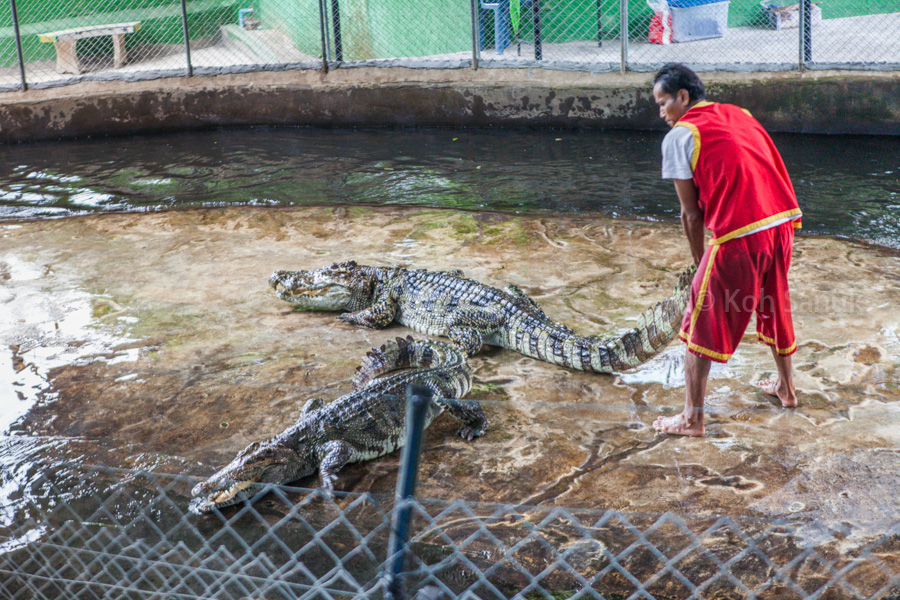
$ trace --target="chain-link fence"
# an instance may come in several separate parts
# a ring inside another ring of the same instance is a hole
[[[449,68],[516,67],[598,71],[627,70],[650,71],[675,59],[701,70],[780,70],[806,68],[900,69],[900,7],[895,0],[798,0],[590,0],[427,0],[414,4],[406,0],[112,0],[11,0],[0,5],[0,89],[53,86],[91,79],[143,79],[165,76],[285,69],[321,69],[370,65]]]
[[[863,538],[853,535],[849,523],[827,525],[808,514],[785,518],[756,518],[710,514],[654,514],[415,498],[415,483],[432,390],[414,385],[408,390],[406,420],[408,425],[395,495],[343,493],[228,480],[229,491],[209,495],[226,508],[190,508],[195,478],[56,461],[24,461],[4,473],[0,507],[0,595],[13,600],[128,598],[290,599],[387,598],[559,599],[568,598],[678,600],[691,598],[742,599],[900,599],[900,522],[884,522]],[[221,497],[244,489],[245,501],[230,507]]]
[[[29,493],[19,500],[15,518],[0,525],[0,595],[11,600],[97,598],[219,599],[382,598],[394,502],[391,497],[261,485],[250,503],[199,517],[186,511],[193,478],[103,467],[58,465],[30,487]],[[405,583],[410,597],[527,598],[685,599],[690,598],[863,598],[900,599],[900,523],[885,527],[881,536],[864,547],[841,550],[842,529],[818,530],[819,545],[800,532],[810,524],[796,520],[674,514],[645,514],[415,499],[409,503],[412,513]]]

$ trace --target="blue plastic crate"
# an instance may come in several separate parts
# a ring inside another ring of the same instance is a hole
[[[668,0],[668,5],[672,8],[685,8],[709,4],[712,4],[724,1],[725,0]]]

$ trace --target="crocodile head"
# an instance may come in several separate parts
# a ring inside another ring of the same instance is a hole
[[[269,279],[270,286],[275,289],[278,297],[294,305],[300,310],[333,310],[338,311],[359,310],[370,304],[377,281],[368,267],[358,266],[355,261],[346,261],[315,270],[285,271],[276,271]]]
[[[312,463],[305,469],[301,458],[296,452],[285,446],[276,442],[254,442],[240,453],[232,462],[205,481],[198,484],[192,489],[192,499],[189,509],[198,515],[245,501],[253,496],[255,488],[262,484],[283,484],[316,472],[316,466]]]

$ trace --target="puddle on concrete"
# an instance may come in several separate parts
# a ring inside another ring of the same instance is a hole
[[[538,298],[548,314],[587,335],[628,327],[637,312],[664,297],[688,258],[677,226],[583,218],[540,218],[421,209],[229,209],[142,215],[114,215],[28,223],[2,230],[2,306],[13,315],[0,329],[0,375],[13,391],[0,399],[6,436],[2,518],[8,519],[22,506],[44,465],[69,461],[206,477],[251,442],[276,434],[296,419],[305,398],[341,396],[366,349],[409,331],[399,326],[378,332],[345,326],[328,313],[295,312],[274,297],[265,281],[273,270],[317,267],[340,260],[466,271],[466,275],[501,287],[511,282]],[[900,441],[900,313],[900,261],[890,252],[845,241],[800,236],[795,252],[792,287],[800,351],[794,356],[801,408],[782,411],[750,385],[772,371],[769,349],[747,338],[730,364],[715,367],[710,381],[708,437],[701,440],[657,436],[649,425],[657,415],[681,409],[683,347],[676,343],[640,369],[614,377],[576,373],[492,348],[472,359],[476,382],[470,397],[483,400],[489,423],[488,435],[469,443],[454,436],[455,422],[445,415],[428,432],[420,480],[422,497],[638,513],[800,519],[803,544],[857,548],[900,517],[900,504],[893,493]],[[338,490],[390,494],[395,487],[398,453],[347,468],[339,475]]]
[[[0,394],[0,432],[5,432],[39,400],[50,402],[54,395],[50,388],[50,374],[53,369],[73,365],[84,365],[94,361],[101,361],[111,365],[121,362],[134,362],[140,355],[140,347],[122,348],[133,341],[122,333],[122,324],[115,319],[130,320],[123,309],[107,298],[75,288],[70,288],[66,278],[57,278],[52,265],[24,261],[12,253],[0,255],[0,277],[3,281],[0,291],[0,299],[7,316],[0,323],[0,337],[4,347],[0,354],[0,385],[12,392]]]

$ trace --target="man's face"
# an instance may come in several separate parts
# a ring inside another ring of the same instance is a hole
[[[678,90],[674,95],[666,93],[661,90],[661,83],[657,83],[653,89],[653,95],[655,101],[659,107],[659,113],[661,118],[671,127],[687,112],[690,102],[690,97],[688,91],[684,89]]]

